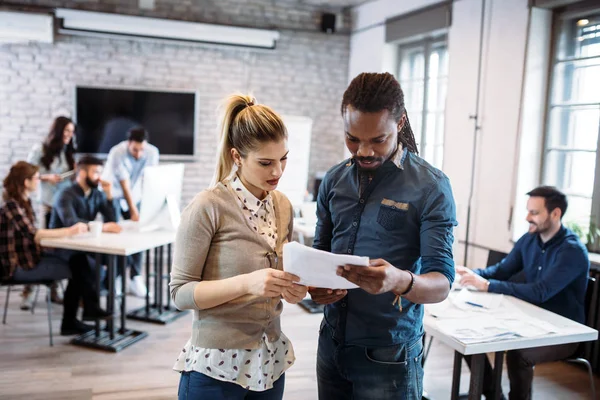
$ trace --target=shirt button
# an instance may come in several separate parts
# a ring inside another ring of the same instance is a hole
[[[364,204],[364,199],[360,199],[360,203],[363,204]]]
[[[271,318],[271,314],[268,313],[267,316],[267,318]]]
[[[542,250],[542,253],[545,253],[545,250]]]
[[[353,224],[352,225],[356,227],[357,226],[357,222],[353,222]]]
[[[542,268],[542,266],[540,266],[539,265],[538,270],[541,270]]]
[[[344,308],[346,307],[346,303],[341,303],[341,307]]]
[[[347,251],[348,254],[351,254],[352,252],[351,248],[350,250],[349,248]]]

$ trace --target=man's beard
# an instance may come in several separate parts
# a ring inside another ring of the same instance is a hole
[[[546,232],[550,229],[550,224],[547,223],[547,221],[540,224],[530,223],[530,226],[533,226],[534,230],[533,233],[542,234]]]
[[[358,168],[363,171],[374,171],[384,164],[385,161],[390,160],[396,156],[400,146],[396,146],[395,150],[390,153],[387,157],[359,157],[355,155],[353,157],[354,161],[355,161]],[[358,163],[359,161],[364,162],[368,162],[377,163],[377,167],[373,168],[364,168]]]
[[[86,183],[90,188],[95,189],[98,187],[99,183],[99,181],[94,182],[88,177],[86,177]]]
[[[356,157],[355,155],[354,159],[357,163],[358,168],[361,170],[367,171],[371,171],[376,169],[379,167],[373,168],[365,168],[361,166],[358,162],[364,162],[381,163],[377,165],[380,166],[385,161],[385,157]]]

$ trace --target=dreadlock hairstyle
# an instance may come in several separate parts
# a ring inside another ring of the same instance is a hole
[[[403,92],[399,83],[391,73],[361,73],[353,79],[343,95],[341,110],[342,115],[344,115],[349,104],[359,112],[372,113],[388,110],[398,124],[404,115],[405,121],[398,135],[398,144],[400,144],[410,152],[418,154],[418,148],[406,112]]]

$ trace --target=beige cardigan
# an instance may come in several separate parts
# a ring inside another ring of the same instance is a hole
[[[270,267],[282,270],[282,246],[291,240],[293,229],[293,210],[290,202],[281,192],[272,192],[278,237],[275,255],[267,242],[254,231],[244,216],[235,196],[221,182],[216,187],[200,192],[183,211],[175,243],[170,285],[171,296],[177,309],[194,309],[192,345],[205,348],[238,349],[258,348],[263,333],[267,334],[270,341],[278,340],[280,333],[280,316],[283,306],[281,298],[269,298],[250,295],[245,295],[226,303],[209,309],[199,310],[194,300],[194,290],[199,281],[224,279]]]

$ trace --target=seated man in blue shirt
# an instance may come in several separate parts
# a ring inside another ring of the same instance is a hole
[[[127,134],[128,139],[114,146],[109,152],[103,178],[112,183],[114,199],[123,219],[130,219],[134,221],[139,221],[139,211],[142,193],[143,172],[146,167],[158,165],[159,159],[159,150],[154,146],[148,143],[148,133],[143,127],[137,127],[129,130]],[[132,280],[128,286],[130,293],[140,297],[145,297],[147,289],[140,274],[141,270],[142,254],[138,253],[130,257],[128,263],[131,267],[130,274]]]
[[[580,323],[585,323],[585,296],[589,271],[589,262],[587,250],[576,235],[562,225],[562,218],[567,209],[567,197],[554,187],[542,186],[528,192],[529,198],[527,203],[529,231],[518,240],[510,254],[499,263],[484,269],[471,270],[464,267],[457,267],[457,271],[461,276],[461,285],[475,287],[478,291],[511,295]],[[534,365],[538,363],[561,360],[569,357],[576,351],[578,343],[507,351],[507,365],[510,382],[510,399],[530,399]],[[493,398],[493,383],[491,366],[488,361],[485,366],[484,393],[488,399]],[[508,282],[518,274],[524,277],[524,282]]]
[[[310,289],[312,299],[319,304],[326,304],[318,345],[317,369],[319,400],[337,399],[420,399],[422,395],[422,366],[423,304],[443,301],[447,297],[455,275],[452,251],[455,206],[449,180],[443,173],[420,158],[406,112],[403,93],[397,80],[389,73],[362,73],[352,81],[343,96],[341,111],[344,123],[346,145],[352,157],[329,170],[320,186],[317,201],[317,224],[313,247],[334,253],[366,256],[371,259],[369,267],[345,266],[338,268],[338,274],[358,285],[358,289],[348,290]]]
[[[89,156],[84,156],[77,162],[77,174],[74,183],[62,189],[54,196],[52,212],[50,219],[50,228],[54,229],[72,226],[78,222],[87,223],[95,220],[98,213],[104,217],[103,232],[114,233],[121,233],[121,228],[116,222],[116,214],[110,182],[100,180],[103,166],[102,160]],[[95,277],[95,257],[83,252],[62,250],[58,253],[68,260],[71,265],[90,272],[85,276]],[[88,310],[84,310],[84,319],[88,317]],[[95,286],[95,280],[89,284]],[[102,192],[97,188],[102,185]]]

